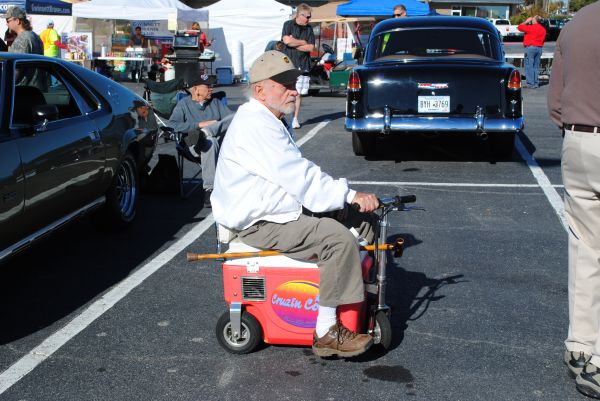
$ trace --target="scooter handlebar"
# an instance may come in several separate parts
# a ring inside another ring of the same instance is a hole
[[[379,202],[379,208],[383,208],[389,206],[399,207],[403,204],[416,202],[416,195],[405,195],[403,196],[398,196],[382,198],[378,198]],[[353,208],[357,211],[360,211],[360,205],[356,203],[352,203],[351,206]]]
[[[386,198],[381,198],[379,199],[380,205],[380,207],[390,206],[391,205],[395,206],[399,206],[402,204],[409,203],[413,203],[417,200],[415,195],[405,195],[403,196],[397,196]]]

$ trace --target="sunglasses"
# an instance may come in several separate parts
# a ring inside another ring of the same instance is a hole
[[[401,17],[405,15],[404,13],[400,14],[394,14],[394,17]]]
[[[302,14],[299,14],[307,19],[311,19],[312,17],[312,15],[306,15],[301,13]]]
[[[16,20],[16,18],[12,17],[14,18],[8,18],[6,19],[6,23],[8,23],[13,20]]]

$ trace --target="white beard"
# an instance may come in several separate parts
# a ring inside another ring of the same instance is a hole
[[[294,112],[295,110],[295,97],[292,97],[293,100],[289,103],[281,104],[274,104],[276,103],[269,100],[267,102],[267,106],[272,109],[280,112],[284,114],[290,114]]]

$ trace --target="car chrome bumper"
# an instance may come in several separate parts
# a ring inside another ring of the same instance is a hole
[[[475,118],[469,117],[390,117],[389,127],[384,127],[384,117],[374,117],[358,119],[345,118],[345,130],[359,132],[389,132],[393,131],[418,132],[458,132],[462,131],[467,132],[516,132],[524,128],[524,118],[515,118],[511,119],[505,118],[485,118],[480,126]]]

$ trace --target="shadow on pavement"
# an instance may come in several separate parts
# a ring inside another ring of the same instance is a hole
[[[318,118],[313,118],[303,121],[303,124],[309,124],[318,123],[328,119],[333,121],[344,117],[345,116],[345,112],[333,112],[335,113],[331,113],[318,116]]]
[[[146,195],[142,197],[135,223],[127,230],[115,233],[106,233],[96,229],[89,217],[68,225],[48,238],[9,260],[0,268],[0,344],[6,344],[34,333],[58,321],[84,305],[126,277],[137,267],[170,242],[176,239],[176,234],[184,225],[201,221],[197,215],[203,206],[201,191],[191,199],[181,200],[178,195],[166,196]]]
[[[408,326],[408,322],[421,318],[427,311],[431,303],[442,300],[445,296],[437,294],[438,290],[447,285],[465,282],[462,274],[457,274],[433,278],[427,277],[425,273],[408,271],[400,266],[401,259],[394,260],[391,253],[388,257],[386,297],[386,304],[391,307],[392,343],[387,351],[380,346],[375,345],[366,353],[350,360],[356,362],[364,362],[377,360],[400,345],[404,338],[404,333]],[[392,236],[387,239],[389,243],[395,242],[398,238],[403,238],[405,242],[404,250],[412,246],[416,246],[422,242],[410,234],[405,233]],[[407,376],[410,372],[402,370]],[[385,373],[390,375],[392,370]],[[389,367],[399,369],[402,367]]]
[[[482,139],[474,135],[466,134],[439,135],[435,134],[403,134],[382,138],[377,138],[374,154],[365,158],[370,161],[392,160],[398,163],[405,161],[428,161],[473,162],[488,162],[493,164],[499,161],[522,161],[515,149],[509,157],[494,155],[492,141],[488,139]]]
[[[540,167],[544,167],[561,166],[561,158],[539,158],[535,156],[536,148],[525,132],[521,131],[518,135],[518,137],[523,144],[528,153],[529,153],[533,156]]]

